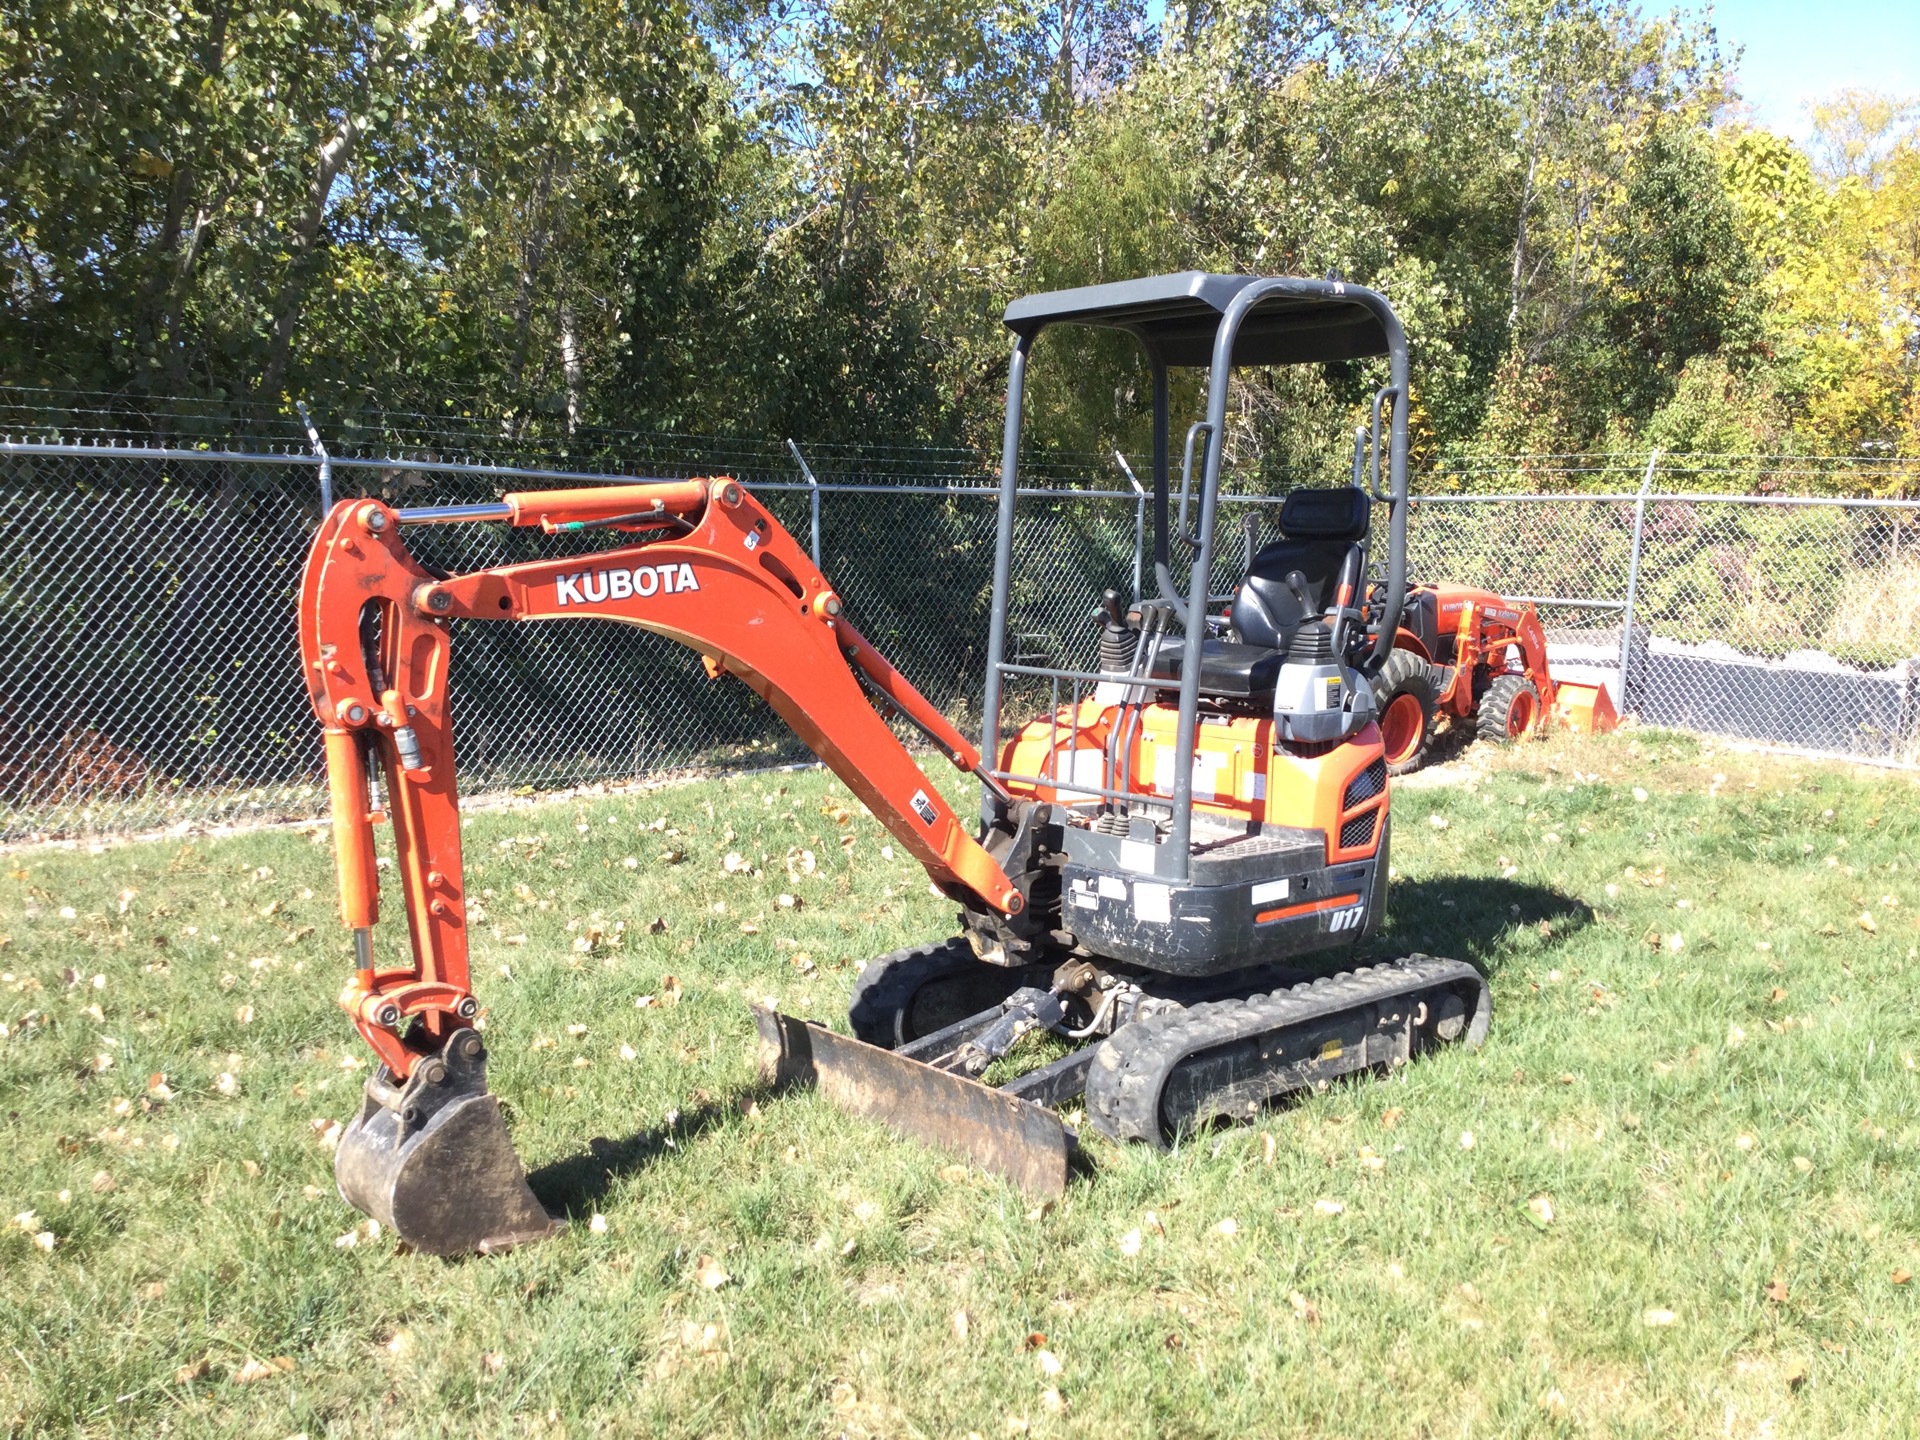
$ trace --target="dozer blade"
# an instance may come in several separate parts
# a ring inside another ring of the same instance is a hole
[[[400,1239],[421,1252],[446,1256],[475,1252],[496,1253],[542,1239],[558,1229],[527,1185],[522,1165],[508,1138],[499,1103],[486,1087],[484,1045],[476,1031],[457,1031],[438,1055],[419,1061],[406,1083],[397,1086],[384,1068],[366,1083],[363,1109],[342,1137],[335,1158],[336,1187],[349,1204],[394,1230]]]
[[[761,1081],[774,1089],[811,1085],[838,1107],[858,1116],[880,1120],[908,1137],[956,1150],[986,1170],[1003,1176],[1036,1198],[1057,1198],[1065,1192],[1071,1138],[1058,1114],[972,1080],[837,1034],[817,1025],[756,1005]]]

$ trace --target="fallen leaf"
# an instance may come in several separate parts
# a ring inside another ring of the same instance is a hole
[[[1556,1214],[1551,1198],[1543,1194],[1534,1196],[1526,1203],[1525,1212],[1529,1222],[1542,1231],[1554,1223]]]
[[[1436,830],[1445,830],[1450,828],[1450,819],[1440,815],[1432,815],[1429,819],[1430,827]]]
[[[1263,1163],[1268,1166],[1274,1165],[1277,1151],[1277,1142],[1275,1136],[1269,1132],[1262,1136],[1263,1146]]]
[[[1855,922],[1861,930],[1870,934],[1877,933],[1877,927],[1870,913],[1862,912]]]
[[[669,926],[664,916],[656,916],[648,925],[648,934],[663,934],[668,932]]]
[[[1469,1151],[1474,1148],[1476,1141],[1472,1131],[1463,1131],[1459,1138],[1459,1148]]]
[[[1381,1115],[1381,1124],[1383,1128],[1391,1129],[1396,1127],[1403,1114],[1403,1108],[1395,1106],[1388,1109]]]
[[[677,1005],[681,998],[683,991],[682,985],[674,975],[665,975],[661,982],[660,992],[662,1003],[669,1005]]]
[[[1223,1237],[1231,1239],[1239,1233],[1239,1227],[1236,1219],[1232,1217],[1223,1218],[1214,1228],[1216,1232]]]
[[[963,1308],[955,1311],[951,1317],[951,1327],[955,1338],[963,1341],[967,1339],[970,1333],[970,1318],[967,1311]]]
[[[1057,1388],[1049,1387],[1043,1391],[1040,1398],[1042,1407],[1053,1413],[1060,1413],[1066,1411],[1067,1403]]]
[[[1903,1286],[1911,1282],[1914,1272],[1904,1267],[1894,1269],[1890,1277],[1891,1283],[1897,1286]]]
[[[280,1356],[267,1363],[251,1358],[231,1377],[234,1383],[247,1384],[277,1377],[295,1369],[295,1363],[291,1357]]]
[[[1125,1233],[1118,1242],[1118,1247],[1122,1256],[1128,1258],[1138,1257],[1143,1245],[1143,1237],[1140,1229],[1133,1229]]]
[[[506,1357],[498,1352],[488,1352],[482,1355],[482,1367],[489,1374],[496,1374],[503,1369],[506,1363]]]
[[[228,1072],[222,1072],[215,1078],[214,1089],[221,1095],[225,1097],[232,1097],[238,1093],[239,1085],[235,1076]]]
[[[1770,1301],[1777,1304],[1784,1304],[1789,1298],[1789,1287],[1783,1279],[1775,1278],[1764,1289],[1764,1295]]]
[[[1035,1359],[1043,1375],[1050,1377],[1056,1377],[1062,1374],[1064,1370],[1063,1364],[1051,1350],[1042,1348],[1035,1351]]]
[[[1026,1212],[1026,1219],[1030,1222],[1038,1222],[1050,1214],[1056,1207],[1056,1201],[1047,1198]]]
[[[1672,1310],[1658,1307],[1644,1310],[1642,1316],[1643,1324],[1650,1328],[1659,1328],[1671,1326],[1676,1322],[1677,1316]]]
[[[1025,1337],[1024,1348],[1030,1350],[1036,1350],[1045,1348],[1048,1342],[1048,1338],[1043,1332],[1031,1332]]]
[[[182,1365],[176,1369],[174,1379],[177,1384],[185,1385],[204,1378],[210,1373],[211,1367],[209,1360],[204,1356],[198,1360]]]
[[[596,1213],[591,1216],[588,1227],[591,1233],[604,1234],[608,1232],[609,1223],[604,1214]]]
[[[1813,1163],[1810,1158],[1803,1155],[1797,1155],[1792,1158],[1792,1163],[1797,1172],[1804,1174],[1809,1173],[1813,1170]]]
[[[694,1278],[701,1287],[708,1290],[716,1290],[728,1284],[731,1278],[712,1256],[703,1254],[696,1259]]]
[[[99,1170],[93,1176],[91,1182],[91,1189],[93,1193],[98,1194],[108,1193],[114,1189],[115,1183],[110,1173],[104,1170]]]
[[[1327,1217],[1337,1216],[1344,1213],[1345,1205],[1341,1202],[1336,1200],[1323,1198],[1315,1202],[1314,1209],[1316,1214]]]

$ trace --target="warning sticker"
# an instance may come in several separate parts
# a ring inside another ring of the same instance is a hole
[[[1134,914],[1139,921],[1153,923],[1171,923],[1170,886],[1145,882],[1134,882]]]

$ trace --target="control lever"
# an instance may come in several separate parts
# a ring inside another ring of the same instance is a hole
[[[1284,578],[1286,584],[1298,603],[1303,620],[1313,618],[1315,613],[1307,587],[1307,583],[1303,573],[1297,569],[1288,572]]]

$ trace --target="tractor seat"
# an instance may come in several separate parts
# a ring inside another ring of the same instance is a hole
[[[1365,564],[1365,542],[1372,512],[1367,492],[1354,487],[1295,490],[1284,502],[1279,521],[1282,537],[1256,553],[1247,576],[1235,592],[1229,620],[1240,641],[1207,639],[1203,644],[1200,689],[1208,695],[1244,699],[1271,696],[1284,658],[1302,624],[1318,619],[1338,601],[1343,582],[1347,586],[1350,605],[1357,598]],[[1185,644],[1177,640],[1163,643],[1149,670],[1151,678],[1168,679],[1178,677]],[[1288,581],[1290,575],[1298,576],[1306,604]]]

